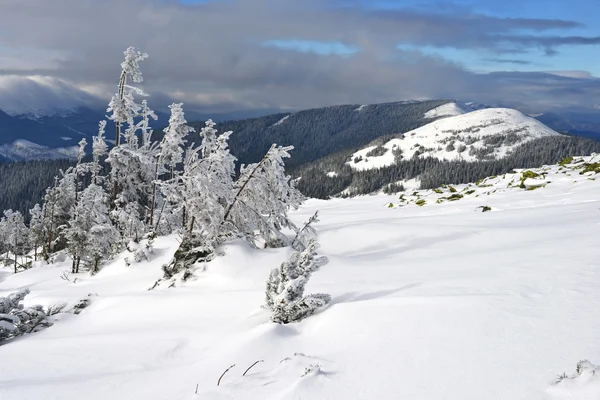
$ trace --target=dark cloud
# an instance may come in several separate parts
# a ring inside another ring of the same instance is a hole
[[[576,79],[567,83],[547,74],[521,75],[472,73],[464,66],[415,51],[397,50],[398,44],[477,49],[499,54],[538,51],[557,52],[562,45],[593,45],[599,39],[570,36],[547,36],[548,32],[579,27],[577,22],[559,20],[503,18],[465,12],[428,13],[417,10],[373,10],[357,6],[337,7],[330,0],[231,0],[184,6],[173,0],[1,0],[0,73],[27,76],[35,74],[60,78],[104,98],[110,96],[119,73],[119,66],[124,48],[132,44],[151,55],[142,65],[147,89],[161,104],[176,98],[205,111],[226,111],[238,109],[294,109],[344,103],[369,103],[428,97],[462,97],[490,103],[512,102],[529,105],[598,104],[598,81],[587,79],[583,85]],[[276,39],[339,42],[362,50],[353,56],[320,55],[260,46],[263,42]],[[17,59],[3,64],[2,48],[17,48],[32,55],[44,51],[44,61],[34,69],[29,64],[19,67]],[[565,96],[556,95],[565,90]]]

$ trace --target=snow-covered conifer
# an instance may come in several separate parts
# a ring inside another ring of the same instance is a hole
[[[25,334],[35,332],[51,326],[52,322],[47,319],[47,315],[41,306],[28,307],[24,307],[21,303],[26,296],[30,293],[29,289],[25,289],[18,292],[11,294],[7,297],[0,297],[0,342],[4,340]]]
[[[12,255],[13,259],[14,272],[16,273],[19,266],[18,260],[18,256],[24,256],[29,249],[29,230],[25,224],[23,215],[20,212],[11,210],[6,210],[0,224],[3,228],[0,228],[3,232],[6,248]]]
[[[97,136],[93,137],[92,152],[92,156],[93,158],[91,171],[92,173],[92,182],[98,185],[99,181],[99,176],[101,169],[100,163],[102,158],[107,154],[108,150],[108,146],[106,142],[104,137],[106,125],[107,124],[105,120],[99,121],[99,130]]]
[[[30,220],[29,227],[30,243],[33,247],[34,251],[34,259],[37,261],[39,247],[43,246],[47,232],[46,227],[44,221],[44,215],[42,207],[37,203],[30,211]]]
[[[280,267],[272,270],[266,285],[266,307],[271,313],[271,320],[276,323],[285,324],[299,321],[311,315],[317,310],[330,302],[331,298],[328,294],[318,294],[304,295],[305,287],[312,274],[328,262],[326,257],[317,255],[318,244],[310,229],[301,229],[296,242],[298,249],[292,253],[288,260],[282,263]]]
[[[284,158],[290,158],[289,150],[293,150],[292,146],[285,147],[273,145],[261,162],[241,167],[240,174],[237,184],[238,190],[233,200],[229,205],[225,215],[226,222],[234,225],[241,232],[246,235],[252,235],[255,231],[270,246],[284,246],[289,244],[286,236],[281,232],[284,227],[296,231],[296,227],[286,214],[291,209],[296,209],[304,200],[303,195],[295,188],[293,179],[285,174]]]
[[[141,83],[143,79],[139,66],[139,62],[147,58],[148,54],[139,52],[133,47],[128,47],[124,53],[125,59],[121,64],[122,69],[119,81],[117,93],[112,98],[106,111],[112,114],[107,118],[115,122],[116,127],[116,134],[115,141],[116,147],[120,145],[121,125],[127,122],[130,126],[134,126],[134,117],[139,114],[142,106],[135,101],[135,94],[143,96],[146,94],[139,88],[128,84],[128,79],[135,83]]]
[[[73,261],[72,273],[79,272],[80,264],[82,260],[92,272],[97,272],[102,261],[110,256],[117,249],[121,239],[119,233],[113,225],[109,217],[108,196],[102,187],[93,183],[82,192],[80,200],[77,205],[74,218],[70,221],[65,233],[67,240],[67,250]]]
[[[168,127],[164,129],[164,136],[155,159],[154,172],[154,183],[152,191],[152,201],[150,215],[150,221],[154,222],[156,216],[156,227],[159,232],[159,224],[166,222],[174,227],[186,225],[188,210],[182,200],[183,195],[181,191],[182,183],[180,174],[177,170],[177,166],[182,163],[185,152],[184,146],[186,142],[186,137],[195,130],[188,126],[186,121],[182,103],[174,103],[169,106],[171,113]],[[160,181],[160,176],[166,173],[168,177],[166,181]],[[159,198],[158,189],[160,185],[162,198]],[[157,217],[156,211],[160,210]],[[172,214],[177,214],[177,217]]]

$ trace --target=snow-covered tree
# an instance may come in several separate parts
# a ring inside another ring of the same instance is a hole
[[[115,142],[116,146],[120,146],[121,132],[122,124],[127,123],[132,127],[134,124],[134,117],[138,115],[142,106],[135,101],[135,95],[145,96],[145,93],[139,88],[128,84],[128,80],[137,83],[141,83],[143,79],[139,66],[139,62],[147,58],[148,54],[137,51],[134,47],[129,47],[124,51],[125,58],[121,65],[122,68],[118,86],[118,90],[111,100],[107,112],[111,113],[108,118],[114,122],[116,127],[116,133]]]
[[[93,158],[91,170],[92,176],[92,182],[99,185],[99,176],[102,168],[100,163],[102,158],[107,154],[108,150],[108,146],[106,142],[104,137],[106,125],[107,124],[105,120],[99,121],[99,130],[97,136],[93,137],[92,150],[92,158]]]
[[[121,242],[121,236],[110,220],[108,205],[108,196],[102,187],[93,183],[82,192],[80,200],[77,205],[74,218],[70,221],[65,233],[67,240],[67,250],[73,261],[72,273],[78,273],[82,259],[93,273],[97,272],[102,261],[111,256]]]
[[[7,251],[11,253],[13,257],[14,272],[16,273],[19,265],[18,260],[18,256],[22,256],[26,254],[29,249],[29,230],[25,224],[23,215],[20,212],[11,210],[4,211],[4,216],[0,222],[0,230],[3,231],[3,237]]]
[[[142,120],[136,124],[129,124],[124,136],[125,143],[112,149],[107,160],[111,167],[111,179],[113,186],[112,218],[116,223],[124,236],[139,242],[146,230],[147,215],[151,207],[154,172],[153,168],[158,146],[151,143],[151,129],[148,120],[156,118],[155,114],[144,101],[141,113]],[[137,134],[141,129],[142,139],[142,145],[140,145]]]
[[[271,313],[271,320],[276,323],[285,324],[299,321],[311,315],[320,308],[324,307],[330,302],[331,298],[329,294],[318,294],[304,295],[305,287],[312,274],[328,262],[326,257],[316,255],[319,244],[309,229],[301,229],[295,243],[298,249],[293,252],[287,261],[271,271],[266,287],[266,307]]]
[[[68,225],[69,220],[73,217],[74,210],[77,203],[76,199],[75,176],[76,170],[72,167],[64,171],[60,170],[60,177],[55,177],[55,182],[53,186],[47,189],[47,192],[44,198],[43,212],[44,218],[44,225],[47,232],[44,254],[50,254],[55,251],[63,249],[65,245],[63,231]]]
[[[37,260],[39,247],[43,246],[46,237],[47,231],[46,227],[44,223],[44,215],[42,207],[37,203],[30,211],[30,220],[29,227],[30,243],[33,247],[34,251],[34,258],[36,262]]]
[[[171,115],[169,119],[169,125],[164,130],[164,135],[163,139],[160,143],[158,151],[155,156],[154,167],[154,181],[152,189],[152,200],[149,221],[152,226],[156,218],[156,230],[160,232],[160,228],[161,222],[166,222],[170,225],[175,224],[175,226],[184,226],[186,223],[187,214],[185,206],[177,208],[176,204],[180,199],[180,194],[178,190],[181,184],[180,175],[177,171],[177,166],[182,163],[185,150],[186,137],[195,130],[188,126],[185,117],[182,103],[174,103],[168,107],[171,109]],[[179,209],[180,220],[178,224],[173,217],[176,208]],[[161,181],[160,177],[166,173],[168,177],[166,181]],[[157,210],[161,210],[158,213],[158,218],[156,215]],[[159,194],[162,194],[162,198],[159,198]],[[158,191],[160,185],[160,193]]]
[[[47,315],[41,306],[29,307],[24,307],[21,303],[26,296],[30,293],[29,289],[25,289],[18,292],[11,294],[7,297],[0,297],[0,342],[21,335],[38,331],[53,325],[51,321],[47,319]]]
[[[233,200],[227,208],[224,219],[226,223],[233,226],[252,241],[252,237],[258,235],[268,246],[277,247],[288,245],[288,239],[282,232],[283,227],[296,231],[296,227],[286,214],[291,209],[296,209],[304,200],[303,195],[295,188],[293,179],[285,174],[285,168],[284,159],[290,157],[289,151],[294,148],[291,146],[285,147],[273,145],[261,162],[241,167],[240,176],[237,182],[237,192]]]

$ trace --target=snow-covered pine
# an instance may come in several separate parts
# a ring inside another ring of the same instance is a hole
[[[255,243],[256,239],[261,239],[270,247],[279,247],[289,245],[289,240],[281,231],[284,227],[297,232],[297,228],[289,218],[287,214],[290,209],[296,209],[304,200],[304,196],[297,190],[291,177],[285,174],[285,166],[284,159],[290,157],[289,151],[293,150],[293,146],[284,147],[273,145],[267,153],[261,162],[247,166],[241,165],[240,176],[236,184],[237,193],[227,210],[224,220],[235,227],[239,232],[247,237],[250,243]]]
[[[100,163],[102,158],[107,154],[108,150],[108,146],[104,138],[105,130],[107,122],[103,120],[99,122],[99,128],[97,136],[93,137],[92,150],[92,158],[93,158],[91,171],[92,175],[92,182],[98,185],[99,181],[99,176],[102,167]]]
[[[24,307],[21,303],[26,296],[30,293],[30,289],[26,289],[11,294],[7,297],[0,297],[0,343],[5,340],[21,335],[38,331],[53,325],[51,321],[47,319],[47,315],[41,306],[28,307]]]
[[[326,257],[317,255],[318,243],[313,234],[313,228],[308,226],[316,221],[316,213],[299,233],[295,243],[297,248],[281,266],[272,270],[269,276],[266,287],[266,307],[271,313],[271,321],[281,324],[285,324],[299,321],[311,315],[320,308],[329,304],[331,297],[327,294],[318,294],[304,295],[305,287],[312,274],[328,262]]]
[[[12,257],[11,262],[14,268],[14,273],[17,273],[19,267],[26,267],[24,262],[19,263],[19,255],[21,258],[29,251],[29,231],[25,223],[24,217],[20,212],[11,210],[4,211],[4,216],[0,221],[0,230],[5,249]]]
[[[176,214],[185,212],[191,216],[189,224],[182,232],[183,236],[182,242],[170,263],[164,267],[165,277],[169,278],[199,261],[210,261],[214,254],[215,246],[235,234],[231,230],[227,230],[223,225],[226,207],[233,200],[235,167],[235,157],[230,154],[228,147],[228,142],[231,132],[226,132],[218,136],[214,121],[208,120],[205,126],[199,133],[202,141],[200,146],[189,148],[185,156],[183,171],[176,181],[162,186],[165,197],[171,201],[175,200],[173,209]]]
[[[171,113],[168,126],[164,130],[164,136],[159,146],[158,152],[155,156],[154,165],[154,181],[152,189],[152,201],[150,207],[149,223],[154,226],[155,231],[165,233],[186,225],[187,213],[185,206],[180,207],[176,204],[181,202],[181,194],[179,190],[182,184],[177,166],[182,163],[185,150],[186,137],[195,130],[188,126],[186,121],[182,103],[174,103],[169,106]],[[164,175],[169,176],[164,182],[160,179]]]
[[[72,218],[76,203],[76,199],[74,181],[74,168],[70,167],[65,171],[60,170],[60,176],[55,177],[55,182],[53,186],[47,189],[43,205],[44,225],[47,232],[46,241],[44,251],[46,255],[62,249],[65,247],[65,243],[63,231],[68,225],[68,221]]]
[[[146,223],[150,207],[154,177],[154,160],[156,155],[157,147],[150,142],[150,130],[149,119],[157,117],[144,101],[141,114],[142,120],[137,123],[128,122],[128,127],[124,135],[125,141],[124,145],[112,147],[107,160],[111,167],[111,179],[113,191],[113,199],[111,216],[125,238],[130,238],[137,242],[141,239],[148,229]],[[142,146],[140,146],[137,134],[141,129],[142,139]]]
[[[145,94],[140,88],[127,84],[128,78],[135,83],[141,83],[143,79],[141,71],[139,67],[139,62],[147,58],[148,54],[139,52],[133,47],[129,47],[124,51],[125,59],[121,64],[122,68],[118,86],[118,91],[112,98],[106,112],[112,113],[107,117],[114,122],[116,127],[116,133],[115,142],[116,146],[120,145],[121,128],[122,124],[127,122],[130,126],[134,125],[134,117],[139,114],[142,106],[135,102],[135,94],[145,96]]]
[[[38,255],[38,250],[44,243],[47,232],[46,227],[44,223],[44,216],[42,207],[38,204],[34,204],[36,205],[29,211],[30,215],[29,230],[29,241],[34,251],[34,260],[37,261]]]
[[[74,218],[70,221],[65,234],[67,241],[67,250],[73,261],[72,273],[78,273],[82,259],[92,273],[98,272],[101,262],[109,257],[118,249],[121,242],[121,237],[118,231],[113,225],[109,217],[108,196],[103,187],[92,183],[82,192],[80,200],[77,205]]]

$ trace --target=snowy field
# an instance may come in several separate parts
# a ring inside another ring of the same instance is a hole
[[[278,325],[268,322],[268,315],[261,308],[268,271],[286,259],[288,249],[254,251],[241,242],[222,246],[222,254],[193,280],[175,288],[148,289],[161,275],[160,266],[169,260],[177,244],[175,236],[157,240],[153,261],[127,265],[120,257],[95,276],[81,274],[75,283],[59,278],[70,266],[69,260],[12,275],[9,268],[0,269],[0,296],[27,287],[32,290],[26,304],[73,303],[91,293],[92,304],[79,315],[65,315],[50,328],[0,346],[0,400],[193,400],[390,399],[430,400],[437,399],[477,400],[600,399],[600,384],[595,375],[552,386],[558,375],[574,373],[576,363],[584,358],[600,364],[600,278],[598,248],[600,180],[571,168],[537,170],[547,186],[530,191],[507,185],[515,176],[498,177],[476,185],[455,186],[456,193],[466,193],[461,200],[402,205],[397,196],[367,196],[351,199],[309,202],[292,217],[300,223],[318,209],[321,221],[317,226],[322,253],[331,261],[312,277],[307,291],[332,294],[332,305],[298,324]],[[447,188],[440,193],[425,190],[412,197],[450,196]],[[233,367],[216,386],[221,373],[234,363]],[[245,370],[257,360],[263,360],[245,375]],[[481,212],[480,206],[491,206],[491,212]]]

